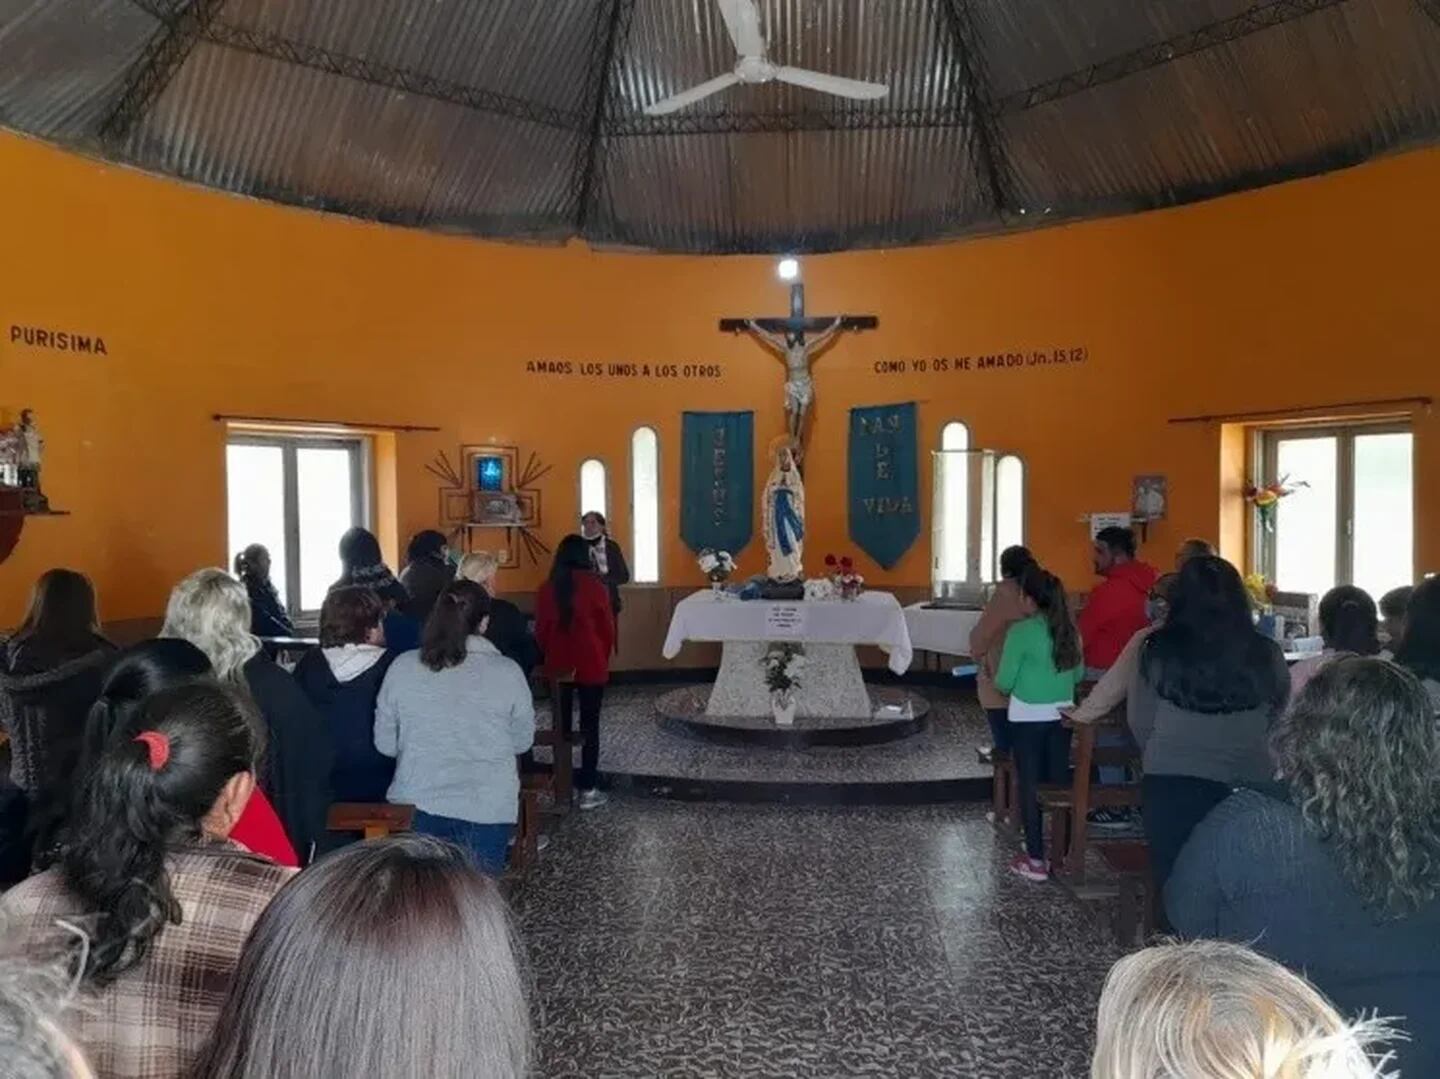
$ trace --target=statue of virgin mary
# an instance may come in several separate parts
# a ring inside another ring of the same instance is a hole
[[[774,581],[789,582],[803,580],[803,551],[805,504],[804,484],[790,440],[780,441],[775,451],[775,463],[763,491],[763,533],[768,555],[767,575]]]

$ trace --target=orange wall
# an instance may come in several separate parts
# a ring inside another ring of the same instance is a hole
[[[209,418],[217,412],[440,426],[441,432],[396,438],[398,533],[435,524],[438,487],[423,464],[465,442],[515,442],[556,467],[542,490],[548,540],[574,519],[578,460],[594,453],[611,464],[612,526],[627,536],[629,434],[641,422],[655,425],[662,439],[666,583],[699,580],[677,535],[679,414],[683,408],[755,408],[759,449],[780,427],[781,366],[752,342],[716,332],[718,316],[783,311],[786,297],[769,259],[668,257],[498,245],[369,225],[209,193],[0,135],[0,407],[34,406],[48,441],[46,488],[72,518],[34,520],[0,574],[0,626],[16,619],[33,576],[59,562],[94,574],[110,619],[155,615],[177,576],[225,557],[223,429]],[[1167,417],[1439,393],[1436,235],[1440,233],[1440,152],[1431,151],[1191,208],[947,246],[811,258],[805,264],[811,310],[878,313],[882,330],[845,340],[817,364],[819,408],[807,470],[812,553],[845,548],[845,413],[850,406],[919,399],[927,451],[947,418],[969,422],[974,444],[1021,452],[1028,464],[1031,545],[1080,588],[1087,576],[1082,512],[1125,508],[1133,473],[1163,472],[1171,478],[1171,519],[1152,531],[1150,548],[1161,561],[1182,535],[1219,533],[1220,428],[1166,425]],[[715,382],[549,379],[523,373],[527,359],[724,364],[725,376]],[[1091,358],[1076,367],[876,375],[876,361],[1082,346]],[[1440,428],[1428,413],[1418,419],[1419,569],[1440,569],[1440,531],[1433,495],[1440,476]],[[106,358],[11,345],[10,323],[103,334]],[[929,578],[928,513],[921,540],[890,574],[869,569],[872,583],[925,584]],[[742,571],[763,570],[758,543],[742,556]],[[512,571],[505,588],[533,585],[536,571]]]

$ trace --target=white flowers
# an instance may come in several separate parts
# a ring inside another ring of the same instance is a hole
[[[707,548],[699,553],[697,563],[702,572],[714,583],[719,583],[728,579],[736,568],[736,564],[731,554],[727,551],[716,551]]]
[[[805,599],[809,601],[822,602],[837,599],[837,590],[835,584],[828,578],[810,578],[805,581]]]
[[[807,662],[803,647],[797,644],[787,642],[772,644],[761,659],[766,686],[773,693],[790,694],[800,685]]]

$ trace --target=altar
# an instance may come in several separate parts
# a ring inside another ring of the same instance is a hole
[[[760,661],[774,642],[793,642],[804,646],[807,663],[796,698],[796,716],[812,718],[868,718],[872,716],[872,706],[854,646],[875,645],[887,654],[889,670],[901,675],[910,668],[913,650],[903,610],[892,594],[868,591],[852,601],[743,601],[726,593],[709,591],[694,593],[676,605],[663,648],[664,658],[673,659],[686,641],[720,642],[723,646],[721,666],[706,708],[707,714],[731,717],[770,716],[772,708]]]

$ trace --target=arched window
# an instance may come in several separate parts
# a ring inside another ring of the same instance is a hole
[[[633,580],[637,583],[659,583],[660,514],[659,483],[659,457],[658,436],[654,429],[643,426],[636,429],[632,437],[632,522],[633,528],[632,561]]]
[[[996,507],[996,543],[995,550],[997,555],[1010,546],[1023,544],[1025,537],[1025,467],[1023,461],[1015,454],[1007,454],[997,459],[995,475]]]
[[[592,458],[582,461],[579,472],[580,502],[580,515],[595,512],[608,517],[607,481],[605,465],[599,459]]]
[[[969,430],[963,422],[949,422],[941,429],[940,452],[936,456],[935,503],[933,510],[933,552],[934,576],[937,582],[958,582],[967,580],[969,569],[969,514],[970,456],[964,452],[969,449]]]

